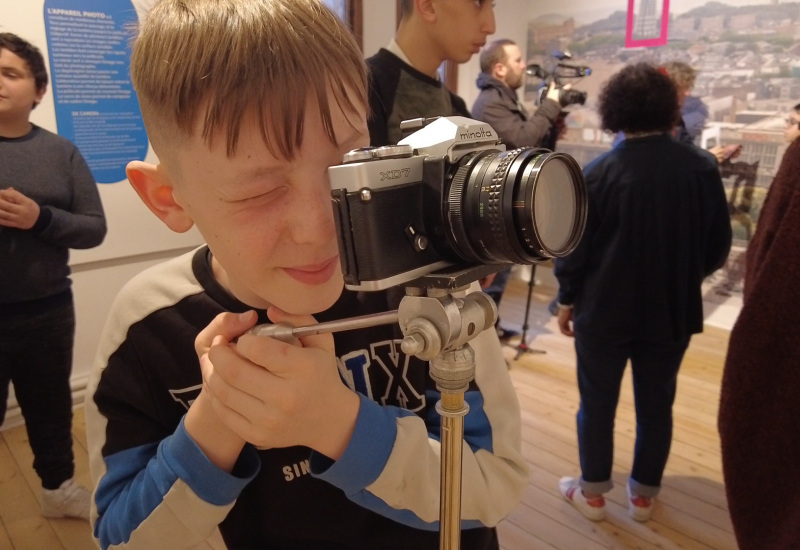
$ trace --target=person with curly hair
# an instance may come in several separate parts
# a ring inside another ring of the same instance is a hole
[[[584,172],[589,198],[587,225],[582,241],[571,255],[555,260],[555,274],[559,282],[559,327],[562,333],[575,339],[580,407],[576,417],[581,478],[565,477],[559,481],[562,495],[589,519],[600,522],[605,516],[604,494],[613,488],[612,475],[615,415],[626,362],[631,361],[637,424],[633,464],[627,484],[629,514],[637,521],[650,519],[670,449],[672,434],[672,410],[679,367],[692,334],[703,331],[701,281],[724,264],[731,244],[731,230],[726,199],[717,163],[711,153],[676,140],[671,131],[680,114],[674,81],[650,64],[639,63],[627,66],[610,78],[599,97],[599,112],[604,130],[625,133],[625,141],[586,166]]]

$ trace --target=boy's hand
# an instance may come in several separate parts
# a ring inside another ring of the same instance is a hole
[[[247,441],[259,446],[270,448],[305,445],[335,460],[341,457],[351,437],[359,407],[359,398],[341,382],[337,366],[332,335],[326,334],[305,336],[290,344],[267,337],[243,334],[235,344],[213,338],[208,355],[209,362],[204,366],[204,381],[215,410],[224,423]],[[314,317],[290,315],[272,307],[268,312],[272,321],[301,326],[315,324]]]
[[[36,202],[12,187],[4,189],[0,189],[0,226],[4,226],[26,230],[31,229],[39,218],[40,212],[40,207]]]
[[[223,313],[216,316],[209,325],[198,334],[195,340],[195,348],[198,358],[200,358],[207,353],[212,345],[217,344],[229,343],[233,341],[255,325],[257,318],[255,311],[250,311],[238,314],[232,313]]]
[[[205,386],[192,404],[185,418],[184,424],[187,432],[212,463],[229,472],[231,472],[246,441],[232,430],[219,418],[214,409],[212,400]],[[242,314],[224,313],[219,315],[204,329],[199,333],[195,340],[195,348],[203,371],[209,368],[208,351],[212,345],[226,345],[255,324],[257,320],[256,312],[250,311]]]

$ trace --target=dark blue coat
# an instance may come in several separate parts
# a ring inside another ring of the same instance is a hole
[[[584,173],[589,195],[589,209],[586,229],[581,243],[572,254],[555,262],[555,273],[560,285],[559,302],[574,305],[574,330],[616,341],[639,339],[664,342],[675,341],[703,330],[701,282],[724,264],[731,244],[731,229],[727,204],[716,158],[697,147],[679,143],[667,133],[626,140],[585,167]]]

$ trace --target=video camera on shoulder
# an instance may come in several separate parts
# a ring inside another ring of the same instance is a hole
[[[553,61],[548,68],[538,64],[529,64],[526,70],[526,74],[538,78],[543,81],[538,91],[537,105],[542,103],[552,82],[560,89],[559,102],[562,107],[574,104],[585,104],[588,93],[571,89],[562,89],[565,84],[573,82],[590,75],[592,71],[590,67],[565,63],[562,61],[573,58],[569,52],[554,51],[551,57]]]
[[[420,128],[393,146],[358,148],[344,155],[344,163],[329,168],[334,214],[345,286],[353,290],[380,290],[398,285],[447,287],[447,282],[429,283],[443,272],[442,281],[453,271],[461,270],[459,282],[473,282],[512,264],[530,264],[569,254],[578,245],[585,227],[588,199],[581,168],[571,156],[540,148],[525,147],[507,151],[491,125],[464,117],[406,120],[400,127]]]

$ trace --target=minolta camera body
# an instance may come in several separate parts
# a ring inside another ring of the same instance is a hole
[[[496,265],[498,269],[513,263],[528,264],[566,254],[577,246],[585,224],[586,208],[585,186],[579,165],[567,155],[536,148],[523,148],[507,151],[489,124],[463,117],[440,117],[392,146],[362,148],[346,153],[343,164],[329,168],[334,213],[345,285],[352,290],[379,290],[411,282],[435,271],[453,266]]]

